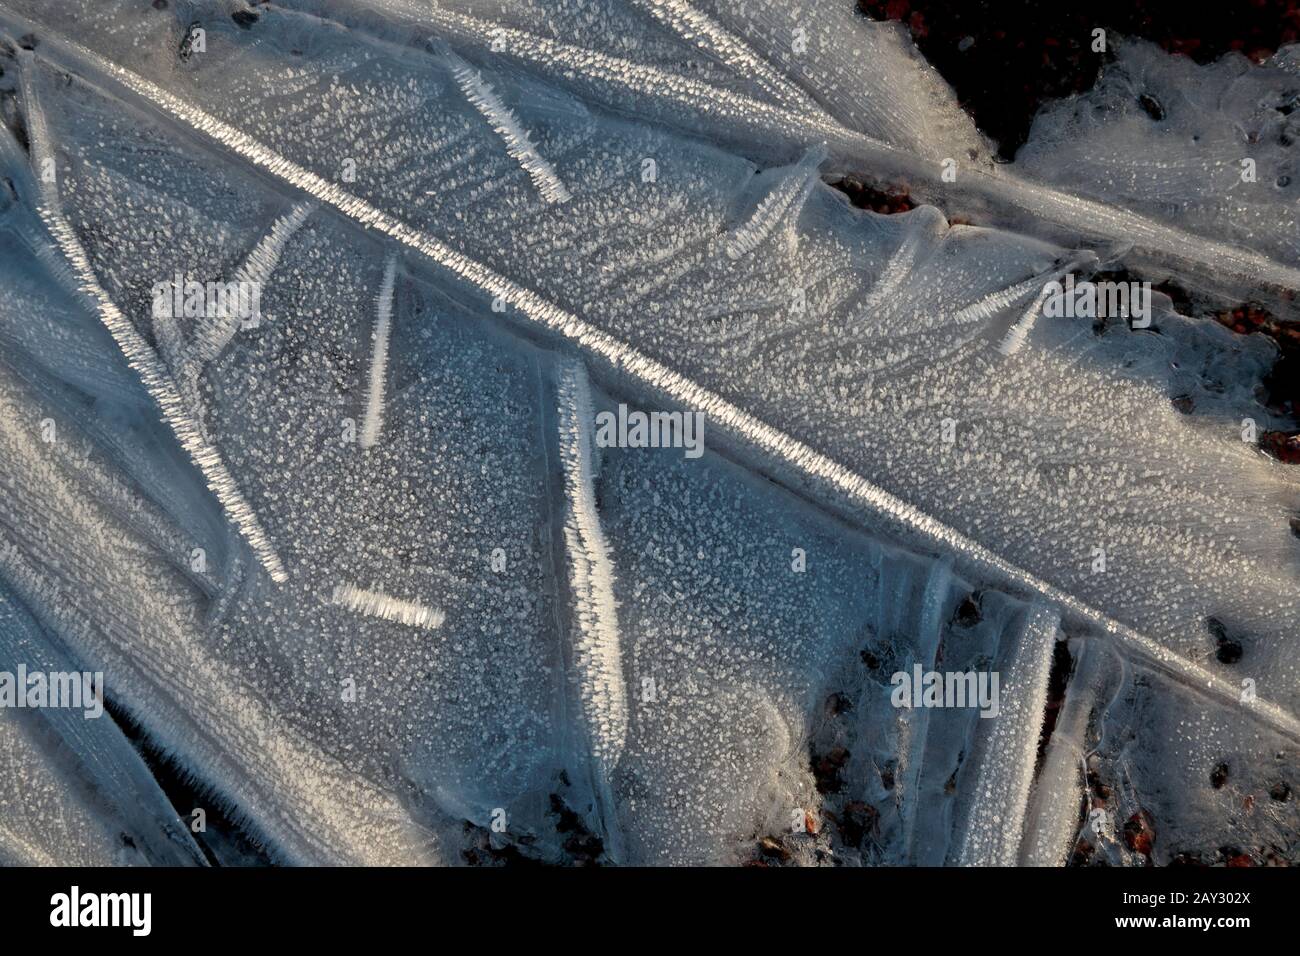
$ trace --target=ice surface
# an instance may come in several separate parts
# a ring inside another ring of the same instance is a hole
[[[1300,178],[1293,142],[1300,123],[1292,116],[1297,106],[1296,76],[1285,67],[1282,55],[1258,67],[1234,52],[1207,66],[1198,66],[1186,57],[1170,57],[1149,43],[1125,42],[1117,49],[1117,62],[1106,69],[1099,85],[1087,95],[1060,102],[1037,117],[1028,146],[1017,155],[1017,169],[1072,192],[1107,200],[1203,235],[1222,235],[1290,264],[1300,260]],[[1245,160],[1251,160],[1250,177],[1243,176]]]
[[[1253,793],[1293,773],[1300,701],[1294,475],[1241,438],[1241,423],[1283,424],[1254,394],[1270,346],[1180,316],[1159,296],[1150,330],[1040,316],[1046,281],[1103,267],[1156,268],[1204,291],[1268,295],[1286,316],[1296,268],[1292,51],[1259,68],[1235,58],[1203,68],[1127,43],[1094,92],[1046,110],[1014,165],[995,168],[987,144],[897,26],[869,23],[845,4],[626,3],[314,2],[264,6],[245,30],[222,4],[3,3],[5,117],[0,204],[1,579],[35,641],[107,670],[113,703],[277,859],[299,862],[453,863],[518,850],[552,861],[977,863],[1065,862],[1094,778],[1114,776],[1111,833],[1145,811],[1179,850],[1294,844],[1296,803],[1260,797],[1250,818],[1225,822],[1217,791],[1173,798],[1174,781],[1227,758]],[[3,852],[26,859],[110,859],[114,826],[157,855],[165,814],[77,802],[90,843],[45,824],[47,810],[6,809]],[[889,674],[915,665],[1001,669],[1000,716],[891,707]],[[617,405],[705,413],[705,453],[595,446],[590,418]],[[261,284],[261,322],[167,320],[151,311],[153,286],[175,276]],[[888,217],[853,210],[820,176],[865,167],[990,225],[951,224],[934,205]],[[1050,666],[1061,628],[1085,653],[1049,747],[1038,759]],[[63,759],[27,728],[5,722],[5,753],[65,773]],[[1216,626],[1247,648],[1239,663],[1215,659]],[[73,746],[127,763],[121,739]],[[108,767],[106,787],[143,786],[137,771]],[[1254,149],[1258,190],[1239,178],[1241,149]],[[1095,848],[1131,863],[1121,836]],[[1162,121],[1134,102],[1144,94],[1160,101]],[[1199,412],[1182,415],[1170,401],[1191,394]]]

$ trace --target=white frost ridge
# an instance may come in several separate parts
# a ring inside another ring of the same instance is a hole
[[[1043,288],[1032,304],[1008,330],[998,345],[998,351],[1004,355],[1014,355],[1022,349],[1042,309],[1043,304],[1048,294],[1047,287]]]
[[[457,60],[453,72],[466,98],[485,118],[505,143],[507,151],[530,176],[544,199],[550,203],[566,203],[572,196],[550,165],[540,154],[527,133],[519,124],[516,118],[479,74],[463,61]]]
[[[383,425],[386,372],[396,267],[396,254],[390,254],[386,263],[384,275],[376,301],[376,321],[374,331],[366,410],[360,437],[360,447],[368,449],[376,443]]]
[[[1058,635],[1059,617],[1055,610],[1042,605],[1030,606],[1016,647],[1003,665],[1008,676],[1002,697],[1003,708],[982,747],[975,791],[954,860],[964,866],[1015,866],[1021,842],[1042,726],[1054,646]]]
[[[296,205],[286,214],[275,221],[267,234],[261,238],[237,270],[234,281],[242,287],[253,286],[260,289],[269,279],[277,265],[287,243],[305,221],[315,207],[315,203],[305,202]],[[206,364],[220,355],[239,329],[241,320],[240,316],[213,314],[196,330],[195,337],[200,360]]]
[[[823,146],[810,151],[791,174],[770,191],[759,204],[748,221],[733,231],[726,241],[726,253],[731,260],[738,260],[758,247],[783,222],[792,224],[806,201],[814,184],[818,181],[816,173],[818,167],[827,154]]]
[[[361,588],[355,585],[345,583],[336,585],[331,596],[331,603],[356,611],[364,615],[381,618],[405,625],[436,630],[443,622],[446,616],[442,611],[427,607],[417,602],[402,599],[378,591]]]
[[[586,370],[579,362],[562,367],[559,379],[559,419],[560,447],[568,506],[564,528],[578,628],[576,649],[583,711],[589,733],[592,754],[606,775],[617,765],[624,747],[628,726],[626,693],[623,681],[620,639],[613,588],[614,576],[608,548],[596,510],[592,468],[592,403]]]

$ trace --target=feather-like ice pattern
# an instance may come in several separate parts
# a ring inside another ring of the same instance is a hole
[[[392,532],[409,524],[409,542],[400,546],[405,550],[426,544],[431,526],[427,519],[415,521],[412,514],[412,501],[427,501],[444,513],[449,513],[444,506],[436,503],[440,494],[456,487],[454,483],[440,483],[435,472],[421,479],[417,487],[401,494],[398,487],[408,487],[406,463],[397,471],[395,455],[368,459],[367,468],[359,469],[365,480],[360,482],[350,474],[336,475],[325,481],[320,480],[319,464],[314,473],[311,463],[316,454],[310,445],[302,448],[308,457],[294,467],[306,486],[319,488],[322,506],[329,500],[336,502],[339,510],[332,509],[325,525],[350,519],[342,517],[348,512],[360,512],[376,520],[391,522],[387,529],[368,536],[380,548],[386,548],[395,540]],[[467,612],[464,625],[490,627],[499,633],[521,610],[520,601],[528,602],[528,597],[519,584],[527,575],[526,549],[516,545],[527,537],[495,522],[491,526],[494,542],[509,549],[512,573],[501,575],[503,588],[499,592],[483,588],[468,569],[487,567],[486,549],[472,539],[462,543],[455,540],[456,530],[441,540],[442,553],[458,565],[457,573],[446,575],[447,580],[466,591],[457,603]],[[324,656],[318,672],[305,674],[300,671],[286,676],[288,683],[276,691],[277,700],[300,696],[322,680],[330,682],[329,693],[338,694],[338,677],[325,674],[335,656],[358,668],[355,678],[360,687],[358,694],[363,698],[370,694],[378,701],[392,700],[392,704],[382,716],[383,722],[400,720],[405,727],[413,716],[412,699],[394,696],[392,688],[382,686],[391,680],[392,667],[400,657],[391,642],[375,645],[375,653],[383,655],[383,664],[377,659],[364,668],[356,664],[356,655],[343,646],[327,642],[317,646]],[[404,642],[407,651],[431,661],[447,660],[445,666],[424,664],[407,672],[411,690],[419,694],[426,709],[437,700],[424,682],[436,672],[440,686],[444,682],[460,696],[466,689],[516,675],[521,672],[521,661],[530,659],[535,640],[524,640],[511,643],[517,650],[511,654],[495,653],[492,658],[500,664],[485,668],[468,658],[446,658],[422,639]],[[229,355],[217,363],[218,385],[224,398],[213,405],[213,430],[219,440],[229,441],[233,425],[223,410],[244,390],[261,402],[260,412],[267,412],[267,406],[252,376],[237,369],[237,355]],[[331,261],[331,270],[313,270],[316,275],[332,276],[338,271],[342,292],[330,286],[322,286],[316,298],[340,310],[347,301],[347,290],[362,287],[352,270],[356,266],[337,250],[329,248],[327,237],[308,237],[304,252],[313,261]],[[424,409],[432,405],[448,409],[447,414],[460,415],[464,406],[446,406],[446,394],[435,404],[427,394],[427,386],[407,380],[402,382],[406,394],[399,405],[415,430],[402,431],[402,448],[409,448],[414,437],[432,428],[434,434],[449,435],[454,432],[445,425],[435,429]],[[315,337],[331,348],[345,347],[354,356],[352,370],[343,377],[343,367],[329,376],[334,388],[341,386],[350,388],[365,353],[355,331],[368,321],[373,306],[353,297],[353,311],[344,309],[341,333],[346,341],[332,344],[324,330],[318,330]],[[334,401],[319,405],[320,392],[312,402],[303,402],[300,386],[286,389],[279,406],[281,410],[292,409],[311,414],[330,413],[332,408],[338,411],[340,417],[323,422],[323,426],[337,437],[336,424],[342,421],[343,392],[336,392]],[[318,505],[314,521],[304,520],[310,514],[291,510],[284,519],[298,529],[296,536],[300,545],[309,546],[313,540],[319,540],[321,557],[338,551],[328,541],[314,538],[311,530],[320,519],[321,509]],[[502,725],[479,714],[466,713],[459,705],[448,704],[443,720],[451,718],[491,737],[500,733]],[[369,556],[364,553],[346,556],[358,561],[358,566],[339,569],[339,576],[364,580],[378,578],[372,572],[389,564],[377,552]],[[302,643],[296,635],[302,624],[293,620],[298,612],[293,594],[288,594],[281,609],[286,618],[284,639],[291,653],[301,655]],[[491,756],[478,738],[455,727],[448,727],[448,733],[433,738],[478,753],[480,759]],[[373,738],[398,741],[400,746],[415,748],[421,746],[419,739],[411,740],[382,727],[377,719],[376,726],[364,727],[370,744],[359,749],[373,754]],[[489,775],[476,768],[466,773],[481,784],[499,779],[511,781],[511,786],[518,786],[518,774],[512,772],[513,764],[502,764]],[[447,363],[448,374],[467,364],[471,367],[477,360],[477,352],[458,344],[453,332],[453,361]],[[318,858],[295,847],[292,840],[280,833],[275,840],[275,852],[303,859]],[[289,328],[269,344],[270,355],[285,355],[284,349],[304,330]],[[241,594],[236,590],[231,601],[223,601],[222,619],[227,620],[246,613]],[[302,567],[310,569],[312,578],[331,576],[330,567],[339,564],[334,556],[322,564],[313,556]],[[501,700],[505,690],[492,689],[472,698],[476,706],[487,706]],[[248,795],[234,795],[241,812],[259,816],[264,813]],[[508,802],[510,791],[497,790],[481,812],[485,824],[491,807]],[[253,463],[248,460],[246,449],[239,452],[246,475],[258,475],[257,452],[255,447]],[[365,501],[356,503],[355,492],[347,493],[349,488],[365,487],[371,489],[371,500],[383,503],[373,506]],[[450,464],[462,459],[464,454],[482,455],[474,449],[458,452],[454,450],[442,452],[440,457]],[[355,617],[340,615],[337,630],[342,633],[355,628]],[[278,516],[285,505],[293,507],[298,503],[289,500],[283,504],[265,503],[268,515]],[[489,500],[489,496],[481,490],[458,495],[463,501]],[[272,653],[269,648],[240,647],[241,652],[254,661],[261,652]],[[495,485],[494,496],[504,487],[499,477],[484,474],[484,481]],[[290,273],[305,278],[308,274],[300,262],[287,267]],[[517,750],[525,758],[536,749],[525,741]],[[319,728],[319,715],[308,720],[302,731]],[[230,624],[231,632],[244,632],[250,625],[236,622]],[[246,596],[250,608],[262,603],[255,592]],[[274,495],[280,482],[274,473],[267,474]],[[427,575],[436,570],[422,563],[416,567],[420,574]],[[412,846],[408,858],[414,860],[422,858],[418,846]],[[501,415],[493,408],[494,427],[500,427]],[[361,713],[369,719],[375,719],[375,710],[368,708]],[[447,772],[447,761],[443,760],[438,763],[439,773]],[[517,687],[506,696],[516,700],[520,694]],[[315,670],[318,661],[310,659],[304,665]],[[425,670],[425,678],[416,681],[416,670]],[[310,382],[304,383],[308,389],[326,384],[323,378],[314,387]],[[269,301],[276,302],[277,291],[270,290]],[[343,746],[342,742],[330,742],[331,750]],[[412,593],[422,592],[422,586],[411,586]],[[322,582],[327,597],[331,585]],[[276,647],[274,654],[283,654],[286,650]],[[345,706],[340,708],[340,718],[348,710]],[[273,448],[276,455],[283,454],[283,449]],[[253,826],[260,833],[260,820]],[[233,406],[230,411],[239,412],[238,406]],[[367,559],[378,563],[367,566]],[[359,323],[350,316],[362,317]],[[511,660],[515,653],[521,660]],[[514,408],[519,408],[517,395]]]
[[[763,198],[746,221],[731,232],[726,241],[726,254],[735,261],[752,251],[763,242],[782,224],[793,225],[814,184],[819,181],[816,176],[817,167],[825,159],[825,151],[820,149],[812,151],[784,177],[775,171],[780,180]]]
[[[528,132],[522,128],[514,115],[484,80],[480,73],[467,64],[456,59],[453,72],[466,98],[482,115],[504,142],[507,151],[529,175],[544,199],[551,204],[567,202],[571,195],[549,163],[542,157],[533,143]]]
[[[1049,188],[1015,167],[993,164],[984,143],[949,91],[912,47],[904,29],[897,23],[871,23],[856,15],[850,5],[829,4],[812,11],[766,3],[741,10],[720,3],[709,12],[720,22],[735,19],[734,30],[770,61],[801,78],[825,109],[795,111],[774,104],[733,75],[733,84],[701,81],[691,71],[643,62],[624,47],[607,53],[608,39],[579,46],[557,40],[591,12],[585,4],[565,3],[511,17],[486,0],[464,0],[431,8],[414,0],[354,0],[326,6],[319,0],[289,0],[294,5],[327,17],[342,16],[393,37],[405,37],[411,25],[429,28],[480,56],[515,63],[619,111],[633,101],[641,115],[739,146],[766,161],[790,148],[827,142],[837,167],[889,181],[903,177],[912,184],[912,195],[942,200],[952,211],[1053,238],[1124,241],[1131,244],[1133,261],[1161,269],[1173,262],[1193,272],[1213,267],[1201,280],[1220,290],[1256,283],[1283,295],[1300,287],[1300,269],[1246,245],[1218,241],[1218,231],[1197,235],[1115,204]],[[612,0],[595,6],[601,17],[616,17],[625,0]],[[944,170],[961,170],[954,185],[945,179]]]
[[[299,203],[272,224],[266,235],[262,237],[233,275],[232,282],[247,283],[260,288],[270,279],[287,243],[297,231],[313,210],[312,203]],[[238,331],[243,317],[230,309],[207,318],[193,332],[197,360],[206,364],[220,354]]]
[[[607,830],[616,834],[608,782],[622,755],[627,737],[628,708],[616,601],[613,563],[597,509],[593,478],[593,433],[595,413],[586,369],[574,362],[561,368],[558,385],[560,446],[566,503],[563,532],[572,594],[576,666],[587,739],[598,773],[597,787],[606,806]],[[611,849],[611,856],[621,852],[621,847]]]
[[[362,614],[381,618],[414,627],[435,629],[441,625],[446,616],[442,612],[425,606],[416,601],[401,598],[370,588],[364,588],[348,583],[336,585],[331,595],[331,602]]]
[[[284,573],[273,547],[218,454],[204,440],[202,432],[152,347],[101,287],[78,236],[62,213],[56,177],[40,187],[39,213],[80,284],[81,295],[96,312],[163,411],[183,445],[200,468],[233,521],[246,536],[255,553],[273,578],[283,579]],[[33,145],[33,159],[37,168],[54,161],[48,138],[48,126],[36,92],[36,67],[31,52],[23,50],[18,55],[23,74],[23,105]]]
[[[530,363],[431,313],[429,289],[419,293],[413,314],[424,317],[407,329],[398,354],[440,358],[393,368],[392,452],[376,447],[363,459],[348,450],[350,396],[369,353],[359,333],[371,324],[374,300],[361,298],[363,256],[323,224],[308,225],[283,258],[265,298],[269,307],[287,306],[309,288],[308,300],[330,305],[307,326],[281,323],[222,355],[204,374],[217,399],[210,404],[211,433],[238,464],[262,515],[293,530],[295,582],[313,597],[305,605],[295,587],[270,607],[277,624],[266,628],[262,581],[233,581],[214,609],[217,632],[264,634],[256,646],[228,640],[226,665],[264,680],[266,656],[297,661],[294,668],[276,667],[276,686],[262,691],[275,700],[316,700],[312,710],[303,705],[300,732],[331,753],[352,753],[368,765],[352,771],[370,774],[404,764],[441,806],[488,825],[493,808],[505,806],[517,820],[513,799],[542,784],[533,775],[560,769],[547,753],[551,669],[535,667],[539,649],[554,648],[556,635],[539,625],[550,618],[536,581],[534,476],[516,470],[539,427],[527,417],[539,375]],[[347,611],[327,612],[322,632],[320,600],[340,581],[376,581],[399,594],[452,594],[460,615],[447,629],[452,644],[498,643],[503,632],[514,635],[507,645],[476,655],[448,654],[420,628],[401,635],[383,622],[365,628],[362,654],[350,646],[358,618]],[[339,450],[322,460],[315,441],[280,445],[278,432],[263,433],[258,423],[266,417],[297,419],[295,429]],[[466,387],[467,372],[480,366],[485,346],[498,356],[502,387],[482,394]],[[329,537],[333,528],[362,521],[361,545],[341,553]],[[245,794],[226,794],[264,837],[259,817],[267,812]],[[282,495],[281,463],[287,454],[306,498]],[[467,445],[456,440],[468,413],[478,422],[473,430],[505,439]],[[273,841],[273,852],[312,860],[282,832]],[[258,382],[268,361],[276,367],[279,386],[269,393]],[[504,521],[491,511],[506,493],[520,496]],[[95,212],[95,191],[81,191],[77,215]],[[505,564],[486,585],[479,579],[494,564],[493,551],[501,550]],[[249,183],[230,183],[228,192],[257,195]],[[335,714],[322,721],[320,685]],[[419,845],[409,847],[408,860],[426,859]],[[389,778],[390,791],[406,786],[405,778]],[[300,361],[309,332],[312,351]],[[101,268],[120,275],[110,258]],[[408,728],[422,724],[429,732],[412,734]]]
[[[1091,166],[1069,182],[1050,181],[1031,139],[1021,163],[991,168],[983,141],[896,25],[870,24],[839,4],[822,17],[763,2],[741,13],[703,0],[579,3],[291,3],[263,8],[252,30],[206,16],[207,51],[179,59],[184,16],[109,2],[54,21],[40,2],[3,0],[0,24],[70,76],[43,88],[36,147],[58,154],[58,204],[17,182],[47,224],[19,227],[22,206],[6,213],[13,236],[103,322],[208,478],[224,462],[232,483],[212,482],[245,538],[203,545],[231,551],[204,580],[178,567],[155,532],[97,560],[118,570],[103,584],[80,565],[72,541],[104,541],[112,509],[46,477],[16,443],[1,475],[27,475],[10,505],[15,532],[0,576],[80,657],[113,662],[128,711],[284,859],[412,861],[458,857],[464,822],[484,828],[499,812],[545,856],[567,853],[540,802],[573,767],[566,707],[566,646],[552,597],[567,585],[544,529],[557,529],[550,369],[581,356],[600,388],[631,401],[705,412],[709,450],[700,463],[634,449],[592,451],[593,517],[614,555],[628,732],[609,781],[613,807],[572,778],[564,797],[631,862],[737,861],[756,847],[815,863],[818,850],[862,862],[1060,860],[1069,824],[1042,812],[1041,795],[1078,793],[1065,742],[1086,738],[1090,773],[1122,775],[1139,745],[1143,770],[1109,814],[1153,813],[1181,844],[1203,848],[1246,826],[1214,819],[1205,763],[1229,758],[1253,786],[1282,772],[1245,745],[1260,734],[1280,753],[1299,737],[1300,681],[1289,642],[1300,620],[1290,515],[1297,482],[1236,434],[1242,417],[1270,421],[1244,373],[1267,364],[1266,345],[1184,319],[1158,298],[1152,333],[1026,314],[1052,276],[1101,261],[1071,248],[1130,242],[1121,264],[1170,270],[1214,291],[1284,293],[1300,288],[1281,219],[1167,218],[1154,173],[1121,195]],[[194,379],[205,420],[187,428],[164,361],[173,331],[145,325],[144,291],[179,267],[224,276],[290,203],[317,203],[266,280],[277,321],[239,338]],[[908,179],[917,195],[1014,231],[951,225],[931,206],[890,218],[856,212],[809,173],[799,204],[766,207],[743,257],[725,255],[738,210],[757,210],[755,183],[825,142],[828,169]],[[964,712],[902,713],[889,705],[888,667],[938,658],[980,668],[1001,660],[1015,704],[991,721]],[[1056,616],[1123,661],[1122,679],[1073,687],[1065,705],[1103,718],[1068,722],[1031,785]],[[175,492],[176,467],[127,462],[128,428],[25,392],[20,405],[84,430],[188,534],[191,510],[220,514],[209,497]],[[377,264],[400,249],[413,291],[391,333],[383,440],[359,455]],[[508,91],[509,115],[570,194],[561,206],[463,94],[457,58]],[[437,632],[356,614],[327,600],[339,582],[373,582],[447,612]],[[132,394],[121,367],[43,356],[37,396]],[[875,810],[852,834],[789,834],[792,823],[853,803]],[[97,602],[93,619],[46,594],[46,580],[66,564]],[[1,328],[29,356],[62,327],[47,319],[22,332],[0,305]],[[246,555],[253,513],[277,547],[280,575]],[[1234,65],[1237,87],[1280,93],[1282,74]],[[1228,631],[1249,649],[1239,666],[1213,660],[1215,633]],[[980,621],[957,625],[948,615],[978,586]],[[1277,811],[1256,830],[1279,843],[1298,821]],[[36,516],[54,511],[60,535],[37,554]],[[237,714],[215,737],[187,712]],[[295,802],[327,821],[327,838],[304,832]],[[1207,413],[1185,417],[1169,401],[1190,389]],[[1124,732],[1164,707],[1166,733]],[[1145,150],[1145,127],[1107,142]],[[1188,89],[1218,82],[1214,70],[1178,79]],[[1161,54],[1122,55],[1156,75]],[[41,245],[52,234],[71,274]]]
[[[370,448],[378,441],[383,425],[385,390],[387,377],[388,355],[396,269],[396,256],[391,253],[385,265],[384,273],[376,300],[374,330],[372,336],[372,347],[365,413],[360,438],[362,448]]]
[[[684,0],[634,0],[634,5],[645,10],[670,27],[687,41],[697,44],[734,73],[745,76],[768,98],[790,109],[803,109],[810,105],[807,95],[750,48],[744,40],[732,34],[719,22]]]
[[[523,63],[544,74],[575,67],[575,73],[547,77],[601,100],[631,102],[660,119],[669,103],[701,109],[700,116],[670,110],[671,121],[689,126],[712,120],[706,128],[712,137],[727,136],[735,126],[762,117],[782,127],[837,129],[882,145],[934,155],[942,140],[953,154],[987,156],[987,146],[938,74],[917,54],[905,30],[897,24],[868,22],[847,4],[821,4],[810,9],[769,3],[745,6],[696,0],[603,0],[599,3],[530,4],[506,13],[488,0],[443,0],[435,7],[412,0],[368,0],[328,6],[316,0],[292,0],[292,5],[333,17],[346,10],[366,9],[401,22],[429,26],[494,58]],[[627,42],[629,12],[639,14],[642,25],[652,16],[668,28],[660,36],[641,28],[635,41]],[[686,48],[664,52],[665,37],[676,35]],[[852,62],[853,82],[845,82],[844,64]]]

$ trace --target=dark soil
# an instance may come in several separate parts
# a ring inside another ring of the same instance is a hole
[[[1238,334],[1260,333],[1273,341],[1279,350],[1279,358],[1263,382],[1265,392],[1264,401],[1277,413],[1294,418],[1300,413],[1300,329],[1295,324],[1281,321],[1261,305],[1249,303],[1216,315],[1215,319]],[[1275,451],[1265,448],[1277,457],[1290,461],[1281,450]]]
[[[1036,773],[1040,769],[1060,714],[1060,710],[1065,701],[1066,691],[1073,668],[1073,659],[1069,652],[1067,640],[1056,641],[1054,647],[1044,714],[1036,758]]]

